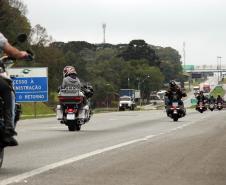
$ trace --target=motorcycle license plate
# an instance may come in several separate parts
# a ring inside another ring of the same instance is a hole
[[[173,114],[177,114],[177,111],[175,110],[174,109]]]
[[[173,107],[177,107],[178,106],[178,102],[173,102],[172,105]]]
[[[67,116],[67,120],[75,120],[75,114],[73,113],[68,113]]]

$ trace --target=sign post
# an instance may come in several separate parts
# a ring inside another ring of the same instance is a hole
[[[8,69],[8,73],[13,80],[14,91],[15,89],[16,102],[34,102],[34,116],[36,117],[37,112],[36,111],[36,102],[47,102],[48,100],[48,68],[46,67],[33,67],[29,68],[12,68]]]

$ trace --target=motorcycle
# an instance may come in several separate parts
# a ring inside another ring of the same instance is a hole
[[[77,87],[79,88],[72,88],[60,89],[60,91],[58,97],[60,103],[57,107],[57,119],[61,121],[61,123],[67,125],[69,131],[78,131],[81,129],[81,125],[82,125],[89,121],[91,116],[90,103],[89,99],[85,96],[84,92],[81,91],[81,88]]]
[[[223,103],[221,102],[217,102],[216,107],[218,110],[222,110],[223,108]]]
[[[3,108],[4,102],[2,98],[0,96],[0,167],[1,169],[4,157],[4,149],[6,146],[4,142],[5,134],[4,119]],[[2,73],[4,73],[8,70],[6,69],[9,68],[14,64],[14,58],[8,56],[4,56],[0,58],[0,65],[2,68]],[[21,108],[21,104],[15,102],[14,126],[15,127],[20,118],[21,112],[22,114]],[[19,42],[21,43],[26,41],[27,39],[27,35],[25,34],[21,34],[17,36],[17,40],[11,45],[15,45]],[[23,60],[29,61],[33,60],[33,56],[32,52],[28,51],[29,55]],[[8,80],[10,80],[9,78]]]
[[[202,101],[200,101],[196,107],[196,110],[200,112],[201,113],[202,113],[207,110],[206,103]]]
[[[4,154],[4,149],[5,147],[4,140],[5,135],[4,130],[4,123],[3,110],[4,112],[3,107],[4,102],[1,97],[0,100],[0,169],[1,167],[3,162]],[[15,103],[15,112],[14,125],[16,128],[16,125],[20,118],[21,112],[22,114],[21,104],[17,103]]]
[[[215,109],[215,103],[214,102],[210,102],[208,106],[209,110],[212,111]]]
[[[167,113],[168,117],[172,118],[174,121],[178,121],[178,119],[185,116],[185,107],[184,109],[182,105],[179,105],[179,103],[178,98],[176,94],[174,94],[173,97],[172,103],[167,110]]]

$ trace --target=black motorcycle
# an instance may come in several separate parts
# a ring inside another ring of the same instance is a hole
[[[223,102],[218,102],[216,103],[216,107],[218,110],[222,110],[223,108]]]
[[[5,141],[4,143],[5,134],[4,119],[3,108],[4,102],[2,98],[0,98],[0,167],[2,166],[4,155],[4,149],[6,146]],[[6,72],[6,67],[11,67],[14,63],[14,58],[7,56],[3,56],[5,57],[0,58],[0,66],[1,66],[3,70],[2,72]],[[14,125],[16,128],[16,123],[19,121],[22,110],[21,112],[21,104],[15,102],[15,112]],[[21,43],[26,41],[27,39],[27,35],[25,34],[20,34],[19,36],[18,34],[17,40],[11,45],[16,45],[18,42]],[[29,61],[33,60],[33,56],[32,52],[27,52],[30,53],[27,58],[26,58],[23,60]],[[7,79],[5,80],[9,80],[11,79]]]
[[[200,101],[196,106],[196,110],[201,113],[202,113],[207,110],[207,106],[206,101]]]
[[[4,102],[1,97],[0,100],[0,167],[2,166],[4,154],[5,143],[4,142],[5,133],[4,130],[5,130],[4,127],[4,121],[3,110],[4,112],[3,108]],[[15,112],[14,125],[16,128],[16,123],[19,121],[21,113],[22,113],[21,106],[21,104],[17,103],[15,103]]]
[[[179,101],[178,97],[176,93],[174,93],[170,104],[167,108],[166,113],[167,111],[167,116],[171,118],[175,121],[178,121],[178,119],[185,116],[185,110],[184,106],[180,104],[180,99]]]
[[[210,111],[213,111],[215,108],[215,103],[209,103],[208,107]]]

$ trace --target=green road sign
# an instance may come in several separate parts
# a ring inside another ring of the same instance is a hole
[[[187,70],[194,70],[194,65],[183,65],[183,69],[186,71]]]
[[[197,99],[191,99],[191,103],[192,105],[196,105],[197,103]]]

